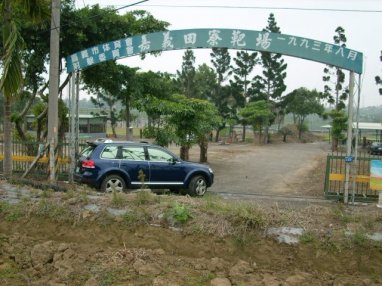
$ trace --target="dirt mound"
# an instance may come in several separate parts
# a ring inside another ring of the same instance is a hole
[[[22,199],[24,192],[19,196],[20,202],[15,204],[0,202],[0,285],[84,285],[88,286],[103,285],[220,285],[377,285],[382,282],[382,254],[380,245],[371,243],[359,232],[367,227],[375,231],[382,231],[380,215],[370,208],[360,210],[314,206],[294,211],[289,207],[284,210],[277,205],[265,208],[255,203],[230,202],[211,197],[196,199],[181,196],[155,195],[145,191],[131,194],[110,194],[102,196],[92,193],[87,194],[79,189],[72,193],[47,193],[36,190],[29,190],[33,200]],[[299,244],[289,245],[279,242],[266,234],[268,227],[286,225],[300,226],[305,232]],[[352,238],[346,238],[345,231],[358,234]]]

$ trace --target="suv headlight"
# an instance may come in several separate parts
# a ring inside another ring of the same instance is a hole
[[[210,168],[208,168],[209,172],[212,173],[213,173],[213,170]]]

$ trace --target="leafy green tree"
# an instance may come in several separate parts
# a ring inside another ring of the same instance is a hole
[[[233,67],[233,72],[234,76],[233,77],[236,84],[238,86],[243,90],[243,95],[244,100],[241,101],[241,108],[245,106],[245,105],[249,100],[249,96],[248,91],[251,80],[248,79],[250,75],[258,61],[256,58],[258,53],[252,53],[244,51],[238,51],[234,60],[236,67]],[[245,126],[248,122],[242,121],[243,127],[243,140],[245,140],[246,130]]]
[[[311,114],[322,115],[324,111],[324,107],[320,102],[320,97],[321,97],[320,93],[315,90],[311,91],[305,88],[301,87],[301,88],[295,90],[285,96],[284,100],[286,103],[286,113],[293,113],[297,121],[297,125],[299,132],[299,139],[301,139],[305,118]]]
[[[137,69],[117,64],[113,61],[108,61],[94,67],[94,68],[83,71],[82,75],[85,85],[89,90],[97,95],[97,99],[93,99],[93,103],[97,106],[102,107],[105,103],[108,107],[108,112],[105,111],[105,115],[107,114],[112,126],[113,136],[116,137],[115,128],[116,123],[119,117],[117,116],[118,112],[115,108],[115,105],[118,101],[122,103],[124,107],[124,116],[126,123],[126,138],[129,139],[130,113],[130,108],[135,105],[134,98],[135,91],[134,88],[138,88],[135,82],[135,74]]]
[[[217,87],[217,76],[214,70],[206,64],[204,63],[197,68],[195,76],[196,88],[196,97],[201,99],[205,99],[211,101],[214,95],[214,93]]]
[[[324,73],[323,80],[325,84],[324,89],[323,97],[327,99],[328,103],[334,104],[336,109],[340,110],[345,108],[345,103],[348,97],[349,92],[348,88],[344,86],[345,78],[345,74],[341,68],[336,67],[328,65],[324,69]],[[335,44],[339,45],[344,48],[346,47],[346,43],[347,39],[345,34],[345,30],[340,26],[336,28],[335,33],[336,33],[333,38]],[[331,79],[334,77],[334,80]]]
[[[224,128],[227,122],[226,120],[228,112],[229,107],[225,105],[228,101],[227,96],[229,96],[229,93],[223,91],[223,82],[232,74],[231,65],[231,57],[229,53],[227,48],[212,48],[212,53],[210,53],[211,61],[217,75],[217,83],[216,88],[211,100],[217,108],[220,115],[223,119],[216,131],[216,135],[215,140],[217,142],[219,138],[220,131]]]
[[[188,97],[195,97],[195,80],[196,70],[194,64],[195,66],[195,57],[193,52],[191,49],[187,49],[184,54],[183,58],[182,67],[181,71],[177,71],[178,78],[181,88],[181,92],[187,96]]]
[[[163,134],[167,135],[167,140],[171,139],[171,141],[164,142],[168,144],[174,142],[180,146],[180,157],[185,160],[188,160],[189,156],[189,150],[193,144],[199,144],[201,150],[200,155],[200,160],[203,162],[207,160],[208,138],[209,134],[219,123],[220,118],[214,105],[205,100],[185,97],[184,95],[173,95],[171,98],[165,99],[152,98],[151,102],[145,107],[150,109],[151,112],[155,112],[160,115],[162,122],[161,120],[160,132],[151,133],[151,135],[155,135],[160,137],[155,137],[156,142],[163,142]]]
[[[159,104],[161,106],[161,100],[165,100],[170,98],[172,94],[179,92],[177,83],[170,74],[157,72],[157,73],[151,71],[147,72],[141,72],[137,73],[135,83],[138,87],[135,95],[137,109],[147,114],[148,118],[148,125],[145,131],[145,136],[156,138],[157,142],[156,143],[162,146],[166,146],[173,141],[169,132],[162,128],[163,124],[163,110],[159,108],[156,108],[155,104]]]
[[[262,131],[266,124],[271,121],[274,117],[274,112],[273,114],[271,103],[265,100],[258,100],[260,101],[249,102],[245,107],[240,110],[240,115],[252,126],[254,131],[259,129],[259,143],[263,142],[262,141]]]
[[[287,74],[286,71],[287,65],[284,61],[281,54],[278,54],[266,52],[261,52],[261,64],[263,69],[262,74],[255,76],[252,88],[253,88],[253,93],[254,95],[253,100],[266,100],[267,102],[276,101],[280,101],[283,93],[286,89],[286,86],[284,82]],[[268,19],[268,23],[267,27],[262,32],[282,33],[280,29],[277,25],[274,15],[271,13]],[[264,122],[265,134],[264,138],[266,144],[268,139],[268,131],[270,122]]]
[[[292,135],[293,133],[291,129],[287,126],[283,126],[279,131],[279,132],[283,137],[283,142],[287,142],[286,141],[288,135]]]
[[[332,126],[331,130],[332,140],[332,151],[336,151],[338,147],[338,142],[344,139],[345,139],[344,132],[342,131],[346,130],[347,126],[347,116],[343,110],[339,110],[333,109],[328,114],[332,120]]]
[[[11,114],[12,99],[15,98],[20,91],[23,79],[22,68],[22,54],[25,46],[20,31],[20,27],[21,19],[32,22],[36,24],[48,15],[48,6],[46,1],[40,0],[29,1],[25,0],[2,0],[0,10],[0,24],[2,32],[2,43],[3,51],[1,59],[2,65],[2,73],[0,83],[0,90],[4,97],[4,122],[3,126],[4,140],[4,154],[3,167],[4,177],[9,178],[12,174],[12,137]]]

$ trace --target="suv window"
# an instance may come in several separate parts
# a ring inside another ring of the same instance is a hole
[[[89,157],[95,148],[97,146],[90,145],[88,146],[84,149],[82,151],[80,155],[82,156],[80,157]]]
[[[132,160],[139,161],[145,160],[145,155],[143,147],[133,146],[123,146],[122,149],[122,159],[128,160]]]
[[[173,160],[173,156],[170,154],[162,150],[153,148],[148,148],[149,157],[151,161],[169,162]]]
[[[106,146],[103,150],[100,156],[100,158],[107,159],[115,159],[117,158],[118,150],[118,146]]]

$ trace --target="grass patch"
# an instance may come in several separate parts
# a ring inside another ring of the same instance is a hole
[[[175,202],[170,207],[167,211],[166,213],[166,217],[170,224],[174,225],[175,224],[184,224],[189,221],[192,217],[191,211],[189,207],[186,205]]]
[[[358,247],[369,247],[370,245],[370,241],[364,232],[363,232],[358,231],[353,234],[355,235],[352,235],[351,240],[354,245]]]
[[[312,232],[307,231],[303,233],[300,238],[300,242],[304,244],[313,243],[316,241],[316,237],[315,236]]]
[[[49,201],[45,199],[42,199],[37,205],[35,209],[34,208],[34,213],[36,216],[49,219],[55,222],[66,222],[71,223],[73,222],[75,217],[73,213],[66,207],[61,204]]]
[[[10,204],[6,202],[2,201],[0,203],[0,214],[3,214],[4,216],[5,221],[10,222],[15,222],[19,221],[22,217],[24,217],[28,208],[28,202],[23,202],[16,204]]]
[[[188,277],[184,278],[184,281],[186,285],[200,286],[209,285],[208,283],[213,279],[217,276],[216,275],[210,272],[204,272],[198,277]]]
[[[147,224],[150,220],[151,217],[149,212],[146,209],[142,208],[138,208],[134,210],[129,212],[128,212],[122,216],[122,221],[125,225],[130,226],[134,226],[142,224]]]
[[[152,191],[145,190],[137,192],[134,201],[134,203],[139,206],[142,205],[152,204],[159,203],[160,201],[159,197],[151,192]]]
[[[111,206],[116,207],[122,207],[126,205],[127,201],[126,195],[124,193],[118,192],[114,190],[112,191],[111,200]]]

